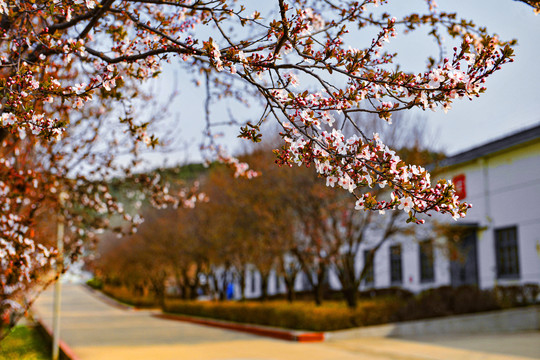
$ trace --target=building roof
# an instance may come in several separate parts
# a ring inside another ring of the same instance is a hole
[[[530,128],[513,133],[504,137],[484,144],[465,151],[449,157],[443,160],[439,164],[439,166],[445,167],[463,163],[477,159],[512,147],[533,141],[540,141],[540,123]]]

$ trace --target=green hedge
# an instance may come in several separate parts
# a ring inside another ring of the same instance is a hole
[[[386,323],[392,320],[393,315],[401,305],[401,301],[386,299],[361,302],[356,310],[350,310],[343,304],[330,303],[318,307],[310,303],[300,302],[290,304],[286,302],[275,301],[263,303],[259,302],[235,302],[191,301],[169,300],[164,311],[171,313],[218,319],[237,322],[264,325],[292,329],[316,331],[328,331]]]
[[[102,280],[98,278],[92,278],[87,281],[86,284],[92,288],[97,290],[101,290],[103,288],[104,284]]]

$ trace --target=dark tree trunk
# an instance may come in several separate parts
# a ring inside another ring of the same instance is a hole
[[[185,285],[185,279],[182,274],[184,273],[180,270],[175,272],[176,284],[178,288],[180,298],[184,300],[187,300],[187,289]]]
[[[286,284],[287,298],[288,302],[293,303],[296,297],[296,294],[294,286],[296,276],[292,278],[286,275],[284,277],[285,286]]]
[[[347,304],[350,309],[356,309],[358,302],[358,289],[354,287],[348,286],[349,287],[343,289],[343,294],[345,298]]]
[[[181,299],[186,300],[188,299],[188,290],[184,283],[179,285],[180,295]]]
[[[186,268],[183,272],[183,276],[184,280],[187,285],[187,288],[189,288],[189,298],[190,300],[194,300],[196,299],[198,295],[197,290],[198,289],[200,284],[199,273],[200,266],[197,264],[195,272],[195,275],[193,279],[190,279],[187,269]]]
[[[317,270],[312,271],[311,267],[307,264],[309,263],[299,250],[296,248],[292,250],[294,254],[300,263],[301,268],[304,273],[307,277],[308,281],[311,286],[311,291],[316,305],[319,306],[322,304],[323,298],[323,283],[326,273],[327,265],[323,262],[319,262],[319,264],[312,266]],[[316,279],[313,278],[313,273],[316,272]]]
[[[157,300],[158,300],[158,304],[160,308],[165,310],[166,306],[165,305],[165,276],[159,276],[159,277],[151,279],[152,286]]]
[[[208,276],[209,282],[211,283],[211,287],[212,297],[214,300],[219,298],[220,293],[219,288],[219,286],[217,276],[213,270],[212,270],[210,274]]]
[[[322,305],[322,288],[321,284],[318,283],[313,285],[313,289],[312,291],[314,299],[315,304],[318,306]]]
[[[241,268],[238,272],[241,296],[241,301],[245,301],[246,299],[246,292],[247,290],[246,285],[247,287],[246,280],[246,273],[247,269],[243,268]]]
[[[284,259],[281,262],[281,270],[283,274],[283,277],[286,288],[287,294],[287,299],[290,303],[294,302],[296,296],[295,287],[295,282],[298,272],[298,268],[289,266],[290,267],[286,267]]]
[[[342,293],[344,297],[349,308],[356,309],[358,301],[358,296],[359,278],[356,273],[355,266],[355,256],[352,254],[344,256],[344,262],[341,268],[338,267],[337,270],[338,276],[341,283]]]
[[[165,290],[162,286],[160,289],[156,291],[157,293],[159,307],[164,310],[166,309],[165,298]]]
[[[317,281],[312,281],[314,299],[317,306],[323,305],[322,304],[323,300],[324,282],[326,274],[327,267],[324,263],[324,265],[320,265],[317,274]]]
[[[199,286],[199,282],[198,278],[194,281],[189,283],[189,296],[190,300],[195,300],[198,296],[197,290]]]
[[[224,270],[223,274],[221,276],[221,285],[219,289],[219,299],[220,301],[224,301],[227,300],[227,286],[228,270]]]
[[[268,287],[269,273],[264,273],[260,272],[261,276],[261,300],[263,301],[267,301],[268,299]]]

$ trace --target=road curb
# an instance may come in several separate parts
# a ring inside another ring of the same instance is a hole
[[[60,339],[59,341],[60,359],[65,360],[81,360],[69,346],[64,341]],[[52,348],[53,335],[53,331],[42,321],[40,317],[35,315],[33,317],[37,325],[38,330],[47,338],[50,343]]]
[[[256,335],[270,337],[284,340],[300,342],[321,342],[325,340],[325,336],[323,332],[306,332],[281,329],[269,327],[239,323],[229,322],[221,320],[210,319],[183,315],[173,314],[161,312],[160,314],[154,314],[155,317],[171,320],[182,321],[194,323],[209,326],[250,333]],[[144,311],[150,309],[143,309],[122,303],[110,296],[83,283],[84,288],[92,294],[108,304],[122,310],[135,311]]]
[[[312,332],[292,331],[261,326],[250,325],[224,321],[181,315],[165,313],[153,315],[156,317],[169,320],[182,321],[209,326],[244,332],[256,335],[270,337],[284,340],[300,342],[323,342],[325,337],[323,332]]]

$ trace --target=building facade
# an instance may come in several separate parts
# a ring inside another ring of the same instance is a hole
[[[461,259],[449,259],[448,272],[446,283],[451,285],[476,284],[481,288],[490,288],[496,285],[521,285],[527,283],[540,284],[540,125],[539,125],[480,146],[446,159],[443,163],[444,168],[441,176],[453,180],[460,195],[464,200],[473,204],[462,224],[470,226],[470,233],[463,236],[458,246],[461,251]]]
[[[483,289],[491,288],[497,285],[521,285],[531,283],[540,284],[540,125],[533,127],[484,144],[445,159],[435,177],[452,180],[461,199],[473,205],[465,218],[455,221],[445,216],[435,216],[415,236],[398,235],[388,240],[375,254],[374,260],[360,289],[399,287],[415,292],[442,286],[476,285]],[[247,292],[248,297],[260,296],[258,272],[254,271],[248,275],[248,283],[252,284],[251,290]],[[273,277],[269,284],[269,293],[273,294],[286,291],[281,279]],[[369,240],[359,251],[357,260],[359,271],[362,267],[370,250]],[[304,278],[307,274],[300,274],[296,280],[296,290],[307,290],[309,284]],[[340,285],[336,275],[330,271],[327,282],[330,288],[339,289]],[[435,230],[434,223],[451,225],[451,236]]]
[[[491,288],[497,285],[521,285],[529,283],[540,284],[540,125],[533,127],[471,149],[445,159],[436,177],[453,180],[461,200],[473,204],[466,217],[455,222],[436,215],[434,220],[446,223],[456,229],[454,237],[450,238],[433,229],[413,239],[404,237],[391,240],[375,254],[374,269],[375,277],[373,286],[379,288],[398,286],[416,292],[433,287],[445,286],[476,285],[483,289]]]

